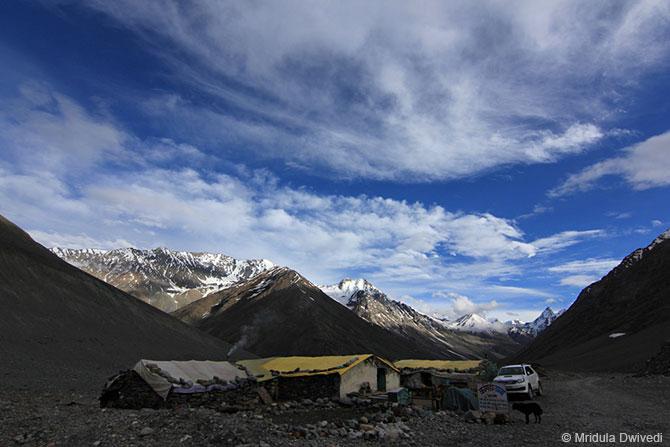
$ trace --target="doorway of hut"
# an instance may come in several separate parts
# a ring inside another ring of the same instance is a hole
[[[377,390],[380,391],[386,391],[386,369],[384,368],[377,368]]]

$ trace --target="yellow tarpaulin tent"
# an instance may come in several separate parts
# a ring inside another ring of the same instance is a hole
[[[263,381],[268,380],[275,376],[295,377],[330,374],[336,373],[342,375],[352,368],[373,356],[372,354],[357,354],[359,355],[335,356],[325,356],[311,357],[303,356],[275,357],[262,359],[244,360],[237,362],[248,370],[250,374],[256,377],[258,381]],[[392,369],[397,371],[397,369],[391,362],[378,358],[378,360],[382,362]]]
[[[481,364],[481,360],[431,360],[409,359],[407,360],[399,360],[393,363],[399,369],[431,369],[442,370],[465,371],[477,367]]]

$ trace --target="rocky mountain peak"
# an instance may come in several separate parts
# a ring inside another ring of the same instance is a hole
[[[344,278],[336,284],[320,286],[321,290],[336,301],[343,305],[348,306],[350,301],[355,294],[360,291],[371,293],[382,293],[380,290],[367,280],[362,278],[355,279],[349,278]]]
[[[619,266],[614,268],[613,273],[617,274],[624,270],[629,268],[653,250],[657,249],[660,246],[670,240],[670,229],[667,229],[653,240],[650,244],[643,248],[639,248],[635,250],[623,259]]]
[[[239,260],[221,253],[212,253],[176,251],[162,247],[146,250],[128,247],[109,250],[87,249],[70,249],[57,247],[50,250],[67,262],[165,311],[170,312],[197,299],[241,281],[249,279],[262,272],[276,266],[266,259]]]

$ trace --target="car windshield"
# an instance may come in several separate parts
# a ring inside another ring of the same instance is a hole
[[[504,367],[500,369],[499,374],[500,375],[524,375],[524,372],[522,367]]]

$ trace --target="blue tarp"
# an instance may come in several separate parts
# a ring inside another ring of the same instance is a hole
[[[479,407],[477,398],[471,389],[463,388],[458,388],[453,386],[446,389],[443,394],[442,401],[442,408],[454,411],[457,410],[465,411],[472,410],[478,410]]]

